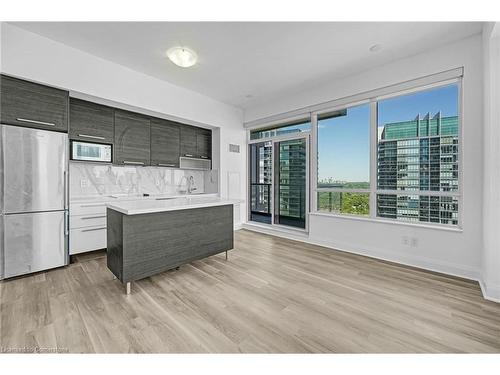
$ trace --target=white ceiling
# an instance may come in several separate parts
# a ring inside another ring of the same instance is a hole
[[[238,107],[248,108],[285,94],[310,87],[321,82],[355,73],[481,32],[482,23],[464,22],[452,23],[448,22],[374,23],[348,22],[302,23],[279,23],[167,22],[140,23],[136,22],[20,22],[12,24],[103,58]],[[176,45],[187,46],[195,50],[199,57],[199,64],[185,70],[174,65],[165,57],[165,50]],[[369,47],[381,43],[382,50],[370,53]]]

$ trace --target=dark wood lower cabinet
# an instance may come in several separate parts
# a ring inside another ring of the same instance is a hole
[[[107,208],[107,266],[121,282],[126,283],[148,277],[184,264],[232,249],[234,233],[233,224],[233,204],[228,205],[133,215],[126,215],[111,209]]]

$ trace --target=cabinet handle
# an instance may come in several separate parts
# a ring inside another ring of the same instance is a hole
[[[203,159],[208,159],[208,156],[199,156]]]
[[[79,137],[89,138],[103,140],[107,139],[105,137],[95,136],[83,134],[78,134]]]
[[[40,121],[27,119],[21,118],[16,118],[17,122],[18,121],[24,122],[37,124],[51,126],[56,126],[56,124],[54,123]]]
[[[123,164],[141,165],[142,165],[146,164],[144,162],[128,161],[123,161]]]
[[[106,215],[101,215],[103,216],[94,216],[84,217],[80,218],[83,220],[92,219],[102,218],[106,218]]]
[[[80,232],[88,232],[92,231],[103,230],[107,229],[107,227],[99,227],[101,228],[97,228],[85,229]]]
[[[189,157],[193,157],[193,155],[191,154],[184,154],[184,156]]]
[[[171,164],[159,163],[156,165],[161,166],[170,167],[174,167],[177,165],[175,164]]]
[[[85,205],[81,205],[81,207],[102,207],[106,205],[104,204],[87,204]]]

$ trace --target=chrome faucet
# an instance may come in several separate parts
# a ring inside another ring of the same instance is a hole
[[[188,184],[188,194],[190,194],[194,191],[197,190],[197,186],[196,188],[194,177],[192,175],[189,177]]]
[[[186,189],[179,189],[179,192],[187,192],[185,193],[190,194],[194,191],[197,190],[197,186],[196,188],[194,177],[191,175],[190,174],[189,178],[184,175],[184,177],[183,175],[179,184],[180,188],[183,184],[184,179],[186,182]]]

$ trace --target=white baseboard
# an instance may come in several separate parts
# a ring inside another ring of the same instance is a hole
[[[381,260],[393,262],[430,271],[468,279],[475,281],[479,281],[479,270],[474,268],[461,265],[450,262],[446,262],[439,260],[413,255],[402,254],[377,248],[372,248],[368,249],[364,248],[356,247],[351,244],[335,243],[328,241],[310,239],[307,242],[337,250],[356,254]]]
[[[411,256],[384,251],[383,249],[370,249],[356,248],[351,244],[335,243],[331,241],[320,241],[316,239],[312,239],[306,235],[301,235],[288,231],[280,230],[276,230],[272,228],[267,228],[257,225],[245,223],[242,228],[258,232],[263,233],[325,247],[335,250],[346,252],[369,257],[381,260],[393,262],[413,267],[463,278],[479,282],[484,298],[495,302],[500,302],[500,287],[485,287],[484,283],[481,279],[479,270],[471,267],[466,267],[449,262],[445,262],[418,256]]]
[[[487,286],[487,284],[483,281],[485,280],[478,280],[484,298],[491,301],[495,302],[500,303],[500,286],[490,286],[492,285]]]
[[[283,227],[277,227],[269,228],[269,225],[265,224],[243,223],[242,228],[254,231],[261,233],[272,235],[289,239],[307,242],[308,237],[308,233],[301,230],[288,229]]]

